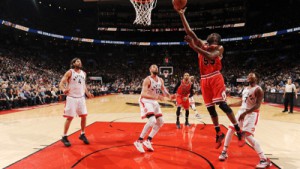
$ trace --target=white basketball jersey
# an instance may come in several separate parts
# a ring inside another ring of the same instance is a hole
[[[81,69],[79,73],[77,73],[74,69],[70,69],[70,70],[72,74],[70,78],[68,83],[68,87],[70,90],[68,96],[73,97],[83,97],[85,94],[85,84],[86,74]]]
[[[150,78],[151,83],[148,89],[148,93],[153,96],[156,97],[158,97],[160,94],[162,84],[161,83],[161,79],[158,77],[157,76],[158,81],[156,81],[152,78],[150,77],[152,76],[148,76],[149,80]]]
[[[242,95],[242,104],[241,108],[248,109],[250,109],[256,104],[257,98],[255,94],[255,90],[258,88],[260,88],[260,86],[256,85],[256,86],[249,89],[249,87],[244,88]]]

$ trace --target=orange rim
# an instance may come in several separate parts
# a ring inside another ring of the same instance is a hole
[[[154,0],[132,0],[136,3],[140,3],[143,4],[150,3]]]

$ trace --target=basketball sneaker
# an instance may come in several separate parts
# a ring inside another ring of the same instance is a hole
[[[66,147],[70,147],[71,145],[71,144],[67,138],[67,136],[63,136],[61,140]]]
[[[90,144],[88,140],[85,135],[86,134],[81,134],[79,138],[81,140],[86,144]]]
[[[145,150],[144,150],[142,142],[141,142],[137,140],[137,141],[134,142],[134,145],[139,152],[144,153],[145,153]]]
[[[256,165],[256,168],[259,169],[263,169],[269,167],[271,164],[271,160],[270,162],[269,158],[265,159],[261,159],[259,163],[259,164]]]
[[[143,143],[143,144],[148,150],[153,151],[154,151],[153,146],[152,148],[152,144],[150,140],[145,140]]]
[[[181,128],[180,123],[179,121],[176,121],[176,125],[177,129],[180,129]]]
[[[225,137],[224,133],[221,133],[221,132],[217,134],[216,137],[216,144],[215,148],[217,149],[221,147],[222,143],[222,142]]]
[[[185,121],[185,126],[188,126],[189,128],[190,125],[188,121]]]
[[[246,143],[245,138],[245,132],[239,131],[237,133],[236,131],[238,138],[238,145],[239,147],[243,147]]]
[[[220,162],[221,161],[225,161],[228,157],[228,155],[226,151],[222,151],[222,152],[219,157]]]

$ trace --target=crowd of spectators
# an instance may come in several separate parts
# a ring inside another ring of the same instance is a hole
[[[160,66],[173,66],[174,70],[173,75],[169,76],[170,92],[181,78],[185,71],[196,77],[195,89],[200,93],[200,87],[199,83],[200,79],[198,64],[196,54],[186,46],[182,46],[179,51],[177,47],[135,47],[127,46],[121,47],[117,46],[103,46],[96,49],[91,49],[87,48],[86,50],[95,50],[95,55],[90,55],[83,51],[79,56],[83,62],[83,69],[87,72],[88,76],[97,76],[102,78],[102,81],[87,80],[87,88],[96,96],[112,93],[137,94],[141,91],[143,78],[149,75],[149,66],[154,63]],[[21,107],[53,103],[64,100],[65,96],[58,86],[59,82],[63,75],[69,68],[69,63],[71,59],[78,56],[70,52],[73,48],[64,50],[60,49],[51,51],[37,48],[33,49],[9,44],[0,46],[0,110]],[[244,83],[238,83],[236,79],[245,79],[247,74],[251,71],[259,72],[261,79],[260,84],[266,92],[282,93],[284,88],[285,83],[288,77],[292,77],[295,82],[296,87],[299,88],[300,77],[299,58],[299,53],[292,51],[288,52],[284,51],[280,52],[251,52],[243,54],[235,54],[227,53],[223,59],[223,73],[228,92],[236,96],[241,90]],[[164,57],[169,56],[168,63],[165,63]]]

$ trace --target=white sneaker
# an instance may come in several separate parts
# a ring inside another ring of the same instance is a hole
[[[222,152],[219,157],[220,162],[221,161],[225,161],[228,157],[228,155],[226,151],[222,151]]]
[[[256,166],[257,169],[263,169],[269,167],[271,164],[270,160],[268,158],[266,159],[261,159],[259,164],[257,165]]]
[[[139,152],[144,153],[145,153],[145,150],[143,148],[143,144],[141,142],[137,141],[136,142],[135,140],[134,145]]]
[[[200,119],[201,119],[201,115],[197,113],[195,114],[195,118]]]
[[[146,139],[143,143],[143,145],[151,151],[154,151],[154,149],[153,149],[151,141],[147,140]]]

